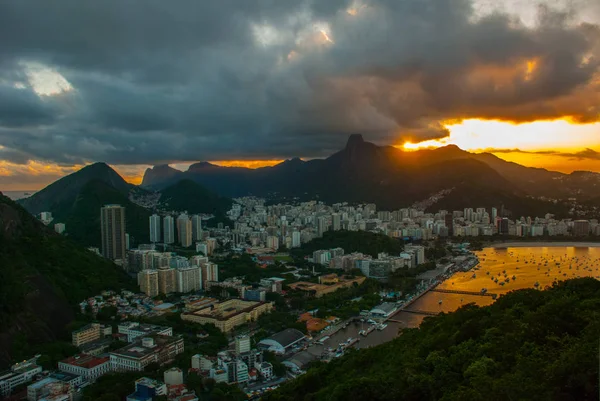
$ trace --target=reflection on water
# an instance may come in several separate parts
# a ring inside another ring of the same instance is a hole
[[[473,271],[455,274],[437,287],[441,289],[475,292],[479,294],[484,287],[490,293],[501,295],[513,290],[536,287],[542,289],[556,281],[579,277],[593,277],[600,278],[600,248],[550,247],[533,247],[529,248],[518,248],[498,249],[488,248],[476,253],[481,262]],[[412,304],[408,309],[413,311],[444,312],[452,312],[464,305],[474,303],[480,306],[486,306],[494,302],[492,297],[488,296],[442,293],[430,291]],[[407,312],[398,312],[392,319],[385,330],[372,332],[367,338],[362,337],[356,348],[365,348],[385,343],[397,337],[399,329],[409,327],[417,327],[426,316]],[[358,322],[331,336],[325,346],[313,345],[308,351],[316,356],[321,354],[327,346],[334,348],[340,343],[350,338],[359,338],[359,331],[365,327]]]
[[[518,248],[498,249],[488,248],[476,253],[481,262],[474,271],[457,273],[437,287],[442,289],[479,292],[485,287],[489,293],[503,294],[519,289],[536,287],[540,289],[550,286],[555,282],[580,277],[600,277],[600,248],[550,247],[531,247],[529,248]],[[430,292],[415,302],[409,309],[451,312],[463,305],[473,302],[481,306],[490,305],[493,301],[491,297],[477,296],[471,296]]]

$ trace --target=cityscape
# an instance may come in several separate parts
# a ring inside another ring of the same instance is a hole
[[[400,322],[405,329],[415,325],[398,317],[405,313],[434,317],[438,312],[409,309],[418,299],[434,292],[454,292],[436,288],[455,273],[472,271],[480,262],[476,247],[497,242],[509,246],[539,246],[539,241],[551,242],[557,237],[565,241],[593,241],[600,231],[597,219],[557,219],[551,214],[513,219],[504,216],[502,208],[467,207],[462,210],[429,212],[413,208],[404,208],[392,211],[378,210],[375,204],[324,203],[319,201],[268,205],[265,199],[254,197],[235,198],[227,213],[228,221],[209,228],[208,223],[213,216],[182,211],[149,215],[147,226],[149,243],[132,245],[126,222],[127,208],[117,204],[108,204],[99,209],[101,247],[87,250],[113,262],[137,280],[138,291],[104,291],[79,303],[80,313],[93,321],[71,332],[72,344],[79,351],[59,361],[54,371],[45,371],[37,362],[41,355],[31,355],[31,359],[14,365],[1,378],[3,396],[9,396],[18,388],[26,388],[27,400],[59,400],[79,397],[102,376],[116,372],[139,372],[127,400],[144,400],[159,396],[175,401],[198,399],[193,388],[187,388],[185,378],[194,375],[237,387],[249,398],[256,398],[303,374],[312,363],[340,358],[350,349],[376,346],[400,336],[402,328],[390,334],[389,322]],[[209,338],[212,334],[202,331],[209,325],[222,334],[224,346],[215,353],[193,354],[182,364],[180,355],[187,355],[185,337],[171,326],[144,322],[176,316],[181,325],[198,327],[196,338]],[[303,307],[308,299],[320,300],[333,296],[347,297],[343,302],[354,303],[362,287],[378,289],[368,302],[357,302],[366,308],[355,315],[345,312],[336,317]],[[258,280],[219,267],[219,261],[243,256],[261,273]],[[313,250],[309,245],[326,238],[334,242],[343,243],[345,235],[356,235],[360,243],[347,250],[341,246]],[[262,317],[287,309],[289,327],[282,322],[276,331],[261,326]],[[388,240],[398,251],[374,252],[367,238],[361,250],[362,234]],[[60,235],[69,235],[65,223],[53,223],[52,212],[41,212],[37,219]],[[170,366],[159,379],[142,375],[152,364]],[[398,271],[414,277],[413,285],[396,285]],[[488,296],[483,287],[480,292],[454,291],[465,296]]]
[[[19,401],[600,401],[600,0],[456,0],[86,1],[0,0],[0,401]]]

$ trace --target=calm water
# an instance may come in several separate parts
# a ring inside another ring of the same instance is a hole
[[[542,289],[556,281],[579,277],[593,277],[600,278],[600,248],[552,247],[532,247],[500,249],[487,248],[477,254],[481,262],[474,271],[457,273],[437,287],[443,289],[474,292],[479,293],[484,287],[491,293],[501,295],[513,290],[525,288],[535,288],[535,282],[539,284],[537,288]],[[429,292],[410,305],[408,309],[433,312],[451,312],[471,302],[484,307],[494,302],[491,296],[470,295]],[[367,337],[362,337],[356,348],[364,348],[374,346],[390,341],[397,336],[400,328],[418,326],[426,316],[407,312],[399,312],[392,319],[401,323],[388,322],[388,327],[382,331],[375,330]],[[358,332],[362,329],[361,324],[353,324],[333,335],[326,345],[336,349],[337,344],[351,338],[359,337]],[[308,351],[318,356],[323,350],[323,346],[313,346]]]
[[[540,289],[551,286],[553,282],[580,277],[600,277],[600,248],[552,247],[529,247],[527,248],[517,248],[499,249],[487,248],[477,254],[480,260],[480,265],[473,271],[455,274],[439,286],[440,289],[479,292],[486,287],[489,293],[504,294],[510,291],[525,288],[535,288],[536,281]],[[416,310],[452,312],[462,305],[469,303],[475,303],[481,306],[490,305],[494,300],[490,297],[439,293],[429,292],[411,305],[409,309]]]

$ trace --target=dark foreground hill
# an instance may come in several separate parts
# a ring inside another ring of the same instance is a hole
[[[65,326],[73,320],[78,304],[85,298],[96,294],[105,289],[119,290],[123,288],[131,289],[134,283],[118,266],[77,245],[73,241],[56,234],[37,221],[24,209],[6,197],[0,194],[0,366],[6,365],[14,358],[27,356],[27,350],[32,348],[37,344],[47,343],[67,334]]]
[[[396,340],[375,348],[353,352],[328,364],[319,365],[264,398],[269,401],[320,400],[415,400],[442,400],[446,401],[471,400],[499,401],[508,400],[598,400],[598,346],[600,334],[600,282],[591,278],[569,280],[545,291],[529,289],[510,293],[488,307],[467,306],[454,313],[426,319],[419,329],[407,330]]]

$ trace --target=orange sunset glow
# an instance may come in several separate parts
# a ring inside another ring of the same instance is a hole
[[[600,152],[600,123],[582,124],[574,124],[566,120],[540,121],[518,124],[503,121],[471,119],[460,122],[448,122],[443,124],[449,132],[449,136],[440,139],[424,141],[417,143],[407,142],[399,146],[404,150],[410,151],[425,148],[435,148],[448,145],[455,145],[465,150],[475,152],[489,152],[505,160],[532,167],[539,167],[567,173],[578,170],[600,171],[600,158],[595,157],[592,152],[580,153],[589,150]]]

